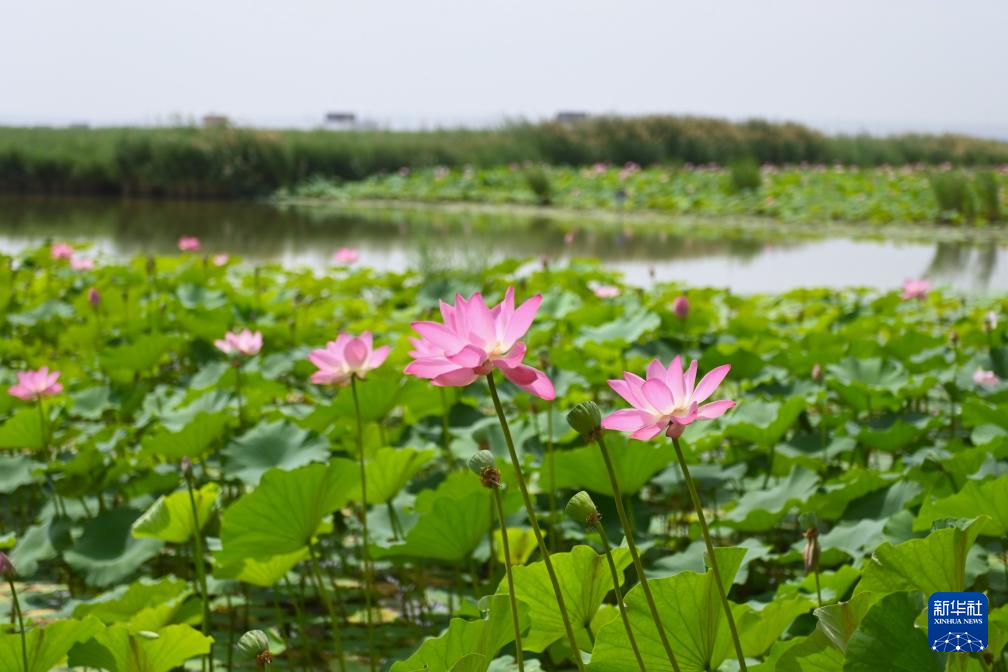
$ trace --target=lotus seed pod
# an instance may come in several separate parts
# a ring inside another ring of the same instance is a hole
[[[264,662],[272,662],[272,657],[269,650],[269,640],[266,634],[260,630],[251,630],[242,635],[235,645],[235,649],[240,656],[246,660],[254,660],[261,665]]]
[[[467,465],[472,472],[479,476],[484,487],[491,488],[498,487],[500,483],[500,473],[496,465],[496,461],[490,450],[479,450],[467,461]]]
[[[817,517],[815,513],[809,512],[800,514],[799,519],[799,524],[802,530],[817,529]]]
[[[589,494],[585,491],[579,491],[570,499],[565,508],[566,513],[575,521],[584,525],[594,525],[601,520],[601,516]]]
[[[0,552],[0,578],[7,580],[12,580],[16,575],[16,571],[13,563],[6,554]]]
[[[584,437],[590,437],[600,430],[602,418],[600,410],[597,405],[591,401],[581,403],[576,406],[568,413],[567,418],[569,425]]]

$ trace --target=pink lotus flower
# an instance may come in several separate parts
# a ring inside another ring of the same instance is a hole
[[[63,386],[58,380],[61,372],[57,371],[50,372],[47,366],[36,370],[17,372],[18,382],[9,388],[9,394],[25,401],[33,401],[43,397],[58,394],[63,390]]]
[[[229,255],[225,253],[221,253],[213,256],[212,261],[214,265],[219,267],[227,264],[229,260]]]
[[[357,262],[359,258],[359,254],[357,250],[353,248],[341,247],[332,255],[331,261],[334,263],[344,265],[351,265]]]
[[[261,349],[263,341],[261,332],[253,332],[247,329],[239,333],[229,332],[226,333],[224,339],[215,340],[214,344],[218,349],[226,354],[238,353],[247,356],[252,356],[258,353]]]
[[[609,285],[596,284],[591,286],[592,290],[596,297],[603,298],[613,298],[620,295],[620,289],[617,287]]]
[[[56,243],[51,246],[50,250],[52,259],[71,259],[73,256],[75,251],[70,245],[63,243]]]
[[[646,380],[626,371],[622,380],[608,380],[609,386],[635,408],[616,411],[605,418],[601,424],[604,428],[631,433],[631,438],[643,440],[650,439],[662,432],[671,438],[679,438],[687,425],[699,419],[714,419],[736,405],[734,401],[721,400],[699,405],[711,396],[729,372],[730,364],[722,365],[708,372],[694,388],[697,372],[698,362],[694,359],[684,375],[681,358],[677,355],[666,369],[657,358],[647,367]]]
[[[95,263],[93,259],[87,258],[83,258],[75,256],[71,258],[70,263],[71,268],[78,271],[91,270],[95,268]]]
[[[908,279],[902,284],[903,291],[900,297],[904,300],[921,299],[925,299],[932,287],[931,283],[925,279]]]
[[[673,300],[672,309],[675,314],[679,319],[684,320],[687,318],[690,310],[690,304],[688,298],[684,295],[680,295]]]
[[[981,369],[977,369],[973,374],[972,379],[975,384],[987,387],[992,387],[997,385],[1000,381],[999,377],[992,371]]]
[[[346,385],[352,377],[363,378],[367,372],[378,368],[386,359],[390,351],[390,346],[374,348],[372,334],[366,331],[357,338],[347,333],[341,333],[335,341],[328,342],[325,348],[313,350],[308,358],[318,369],[311,377],[311,382],[320,385],[331,384]]]
[[[183,236],[178,239],[178,243],[177,243],[179,251],[198,251],[200,248],[200,241],[197,237],[189,236]]]
[[[415,359],[405,369],[405,373],[429,380],[436,386],[462,387],[471,384],[479,377],[491,373],[494,368],[499,369],[507,379],[522,389],[545,400],[551,400],[556,396],[553,384],[543,372],[522,363],[527,347],[520,340],[528,330],[542,301],[542,295],[536,295],[515,308],[513,287],[507,290],[504,300],[492,309],[487,307],[481,294],[477,293],[467,300],[458,295],[453,306],[441,301],[440,307],[444,324],[422,320],[411,325],[421,338],[410,338],[415,349],[409,353]]]

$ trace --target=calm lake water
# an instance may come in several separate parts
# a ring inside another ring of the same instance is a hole
[[[576,257],[596,257],[637,284],[674,280],[697,286],[728,287],[737,292],[771,292],[806,286],[894,288],[909,277],[927,277],[941,285],[975,294],[1008,291],[1008,247],[994,243],[939,242],[930,244],[832,238],[813,240],[781,240],[780,232],[719,234],[708,226],[701,235],[650,234],[645,227],[577,230],[571,243],[564,242],[567,226],[545,219],[449,214],[427,211],[354,214],[315,207],[278,207],[262,203],[131,201],[92,199],[0,197],[0,250],[10,253],[51,240],[91,242],[100,257],[119,258],[139,254],[173,254],[180,235],[197,235],[208,252],[229,252],[249,260],[327,268],[331,254],[342,245],[359,249],[360,263],[379,269],[399,269],[435,266],[482,266],[507,256],[546,258],[556,265]]]

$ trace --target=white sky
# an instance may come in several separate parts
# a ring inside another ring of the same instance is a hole
[[[284,0],[0,0],[0,123],[165,123],[174,115],[196,118],[208,112],[223,113],[241,122],[260,125],[311,126],[328,110],[349,110],[387,125],[402,126],[492,123],[507,118],[552,116],[558,109],[628,113],[693,113],[740,118],[755,116],[803,121],[833,131],[955,130],[1008,137],[1008,3],[1004,0],[727,0],[708,2],[628,0]]]

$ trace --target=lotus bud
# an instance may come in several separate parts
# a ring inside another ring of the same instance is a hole
[[[6,554],[0,552],[0,578],[10,581],[16,576],[16,570],[14,564]]]
[[[191,459],[187,456],[183,456],[180,462],[180,468],[184,476],[188,476],[191,472],[192,468],[192,463]]]
[[[567,415],[567,420],[570,426],[586,439],[592,439],[601,429],[601,425],[602,419],[599,407],[592,400],[578,404]]]
[[[596,506],[589,494],[585,491],[578,491],[568,502],[565,508],[566,513],[575,521],[581,524],[586,525],[593,526],[601,520],[601,515],[598,511]]]
[[[272,663],[272,654],[269,649],[269,640],[266,634],[260,630],[251,630],[242,635],[236,643],[235,648],[240,657],[246,660],[255,660],[258,667],[263,667],[267,664]]]
[[[818,382],[822,380],[822,369],[821,364],[817,362],[813,364],[811,372],[811,376],[813,380]]]
[[[688,317],[690,306],[688,298],[684,295],[679,295],[673,301],[672,308],[674,313],[679,319],[684,320]]]
[[[803,552],[804,564],[806,573],[818,570],[821,553],[821,549],[819,541],[819,534],[818,529],[813,527],[805,531],[806,544]]]
[[[500,473],[496,465],[496,461],[492,453],[488,450],[479,450],[468,460],[467,465],[472,472],[479,476],[484,487],[491,488],[499,487],[500,482]]]
[[[991,310],[986,313],[984,321],[984,327],[986,331],[990,332],[994,331],[997,327],[998,323],[998,316],[996,312]]]
[[[99,292],[95,287],[91,287],[88,291],[87,295],[87,299],[89,303],[93,308],[97,308],[101,301],[101,297]]]

